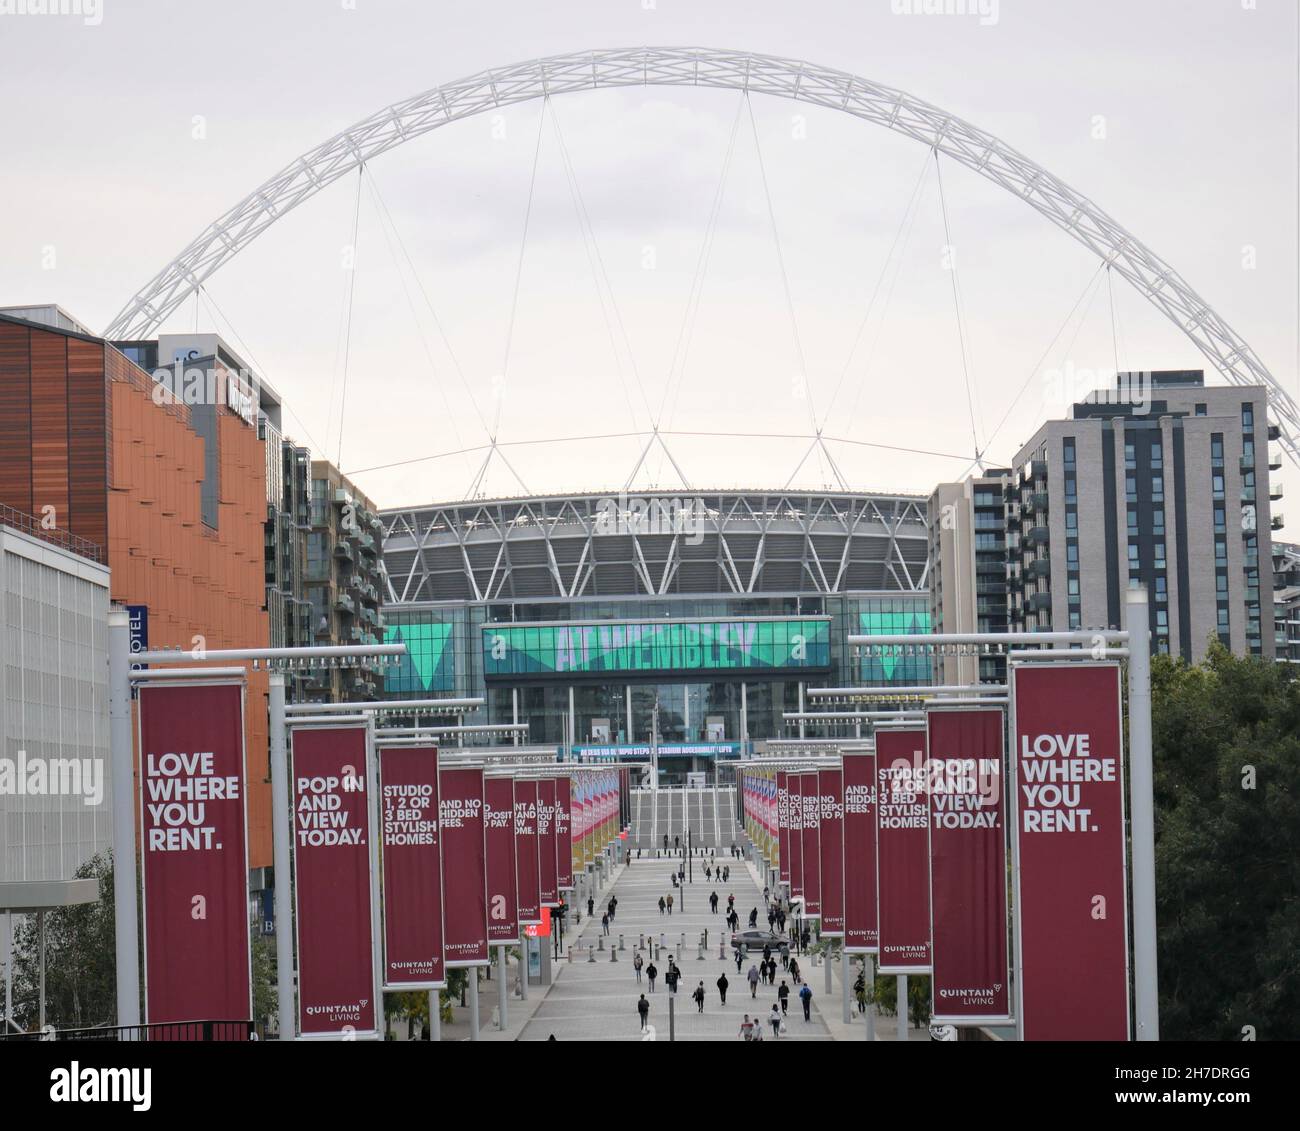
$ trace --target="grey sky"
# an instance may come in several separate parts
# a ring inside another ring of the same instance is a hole
[[[788,3],[667,0],[465,3],[315,0],[184,2],[105,0],[97,27],[71,16],[0,14],[1,168],[0,304],[57,301],[96,329],[209,222],[287,161],[379,107],[488,67],[584,48],[662,44],[748,49],[829,64],[903,89],[996,134],[1096,201],[1179,270],[1288,386],[1296,389],[1296,5],[1290,0],[1001,0],[991,27],[974,15],[898,14],[899,0]],[[917,143],[841,115],[754,95],[758,148],[739,94],[654,88],[556,98],[544,127],[509,365],[501,377],[540,102],[442,128],[375,161],[369,171],[419,276],[408,277],[367,179],[361,193],[342,466],[351,470],[483,443],[484,430],[418,292],[427,292],[480,409],[504,442],[644,429],[660,407],[733,121],[742,115],[691,340],[663,425],[682,431],[806,432],[822,421],[828,435],[970,455],[973,447],[933,167],[928,171],[896,273],[849,364],[850,348],[927,155]],[[1116,344],[1105,286],[1037,371],[1034,367],[1097,267],[1090,255],[1008,193],[945,161],[943,183],[963,297],[981,443],[1028,384],[988,454],[1006,460],[1047,413],[1060,412],[1048,368],[1111,374],[1117,351],[1121,368],[1201,367],[1193,345],[1123,282],[1115,283]],[[239,335],[203,306],[198,323],[240,341],[292,408],[289,432],[338,457],[341,314],[358,179],[351,176],[284,219],[212,279],[208,291]],[[694,486],[782,485],[805,442],[679,438],[668,441]],[[635,440],[505,449],[531,491],[619,485],[633,466]],[[965,468],[959,461],[832,444],[853,486],[922,491]],[[365,474],[359,481],[383,505],[463,495],[478,457],[455,457]],[[632,352],[614,351],[554,134],[558,122]],[[805,396],[758,164],[762,153],[807,372]],[[656,454],[639,482],[676,485],[676,475]],[[486,482],[489,493],[517,493],[519,486],[499,463]],[[827,485],[830,470],[810,459],[795,483]],[[170,325],[193,327],[192,301]]]

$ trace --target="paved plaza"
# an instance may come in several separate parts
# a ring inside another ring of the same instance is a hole
[[[813,970],[810,959],[798,959],[814,990],[812,1021],[804,1022],[797,987],[778,963],[776,986],[761,985],[753,1000],[745,976],[758,954],[746,959],[739,974],[728,945],[726,959],[719,958],[719,946],[728,936],[724,921],[727,896],[734,895],[743,928],[753,907],[759,908],[760,925],[766,928],[766,914],[760,885],[744,862],[725,855],[716,858],[731,867],[729,883],[705,881],[701,856],[694,857],[694,881],[673,889],[670,876],[677,861],[636,856],[597,897],[596,914],[588,919],[584,905],[578,936],[566,935],[567,956],[559,961],[556,979],[517,1039],[529,1040],[614,1040],[669,1039],[669,993],[663,979],[671,954],[682,972],[674,1007],[676,1040],[736,1040],[744,1014],[759,1015],[765,1024],[783,977],[790,986],[786,1040],[830,1040],[831,1034],[820,1013],[821,969]],[[648,939],[642,953],[647,965],[651,962],[650,939],[657,949],[662,934],[664,948],[653,960],[660,973],[653,995],[643,974],[640,986],[637,982],[632,962],[642,935]],[[589,947],[598,946],[602,931],[600,915],[612,894],[619,900],[604,950],[594,950],[595,962],[588,961]],[[642,992],[650,1003],[651,1037],[642,1033],[636,1004]],[[691,995],[702,980],[706,993],[704,1012],[699,1013]],[[730,983],[725,1006],[721,1003],[716,981],[724,971]],[[674,896],[673,915],[660,914],[657,901],[670,893]],[[711,914],[707,897],[715,890],[719,897],[719,912]],[[617,947],[621,935],[625,946],[611,962],[609,947]],[[707,930],[708,944],[700,957],[700,937]],[[835,999],[828,1007],[837,1011],[840,1003]],[[772,1040],[770,1025],[763,1035]]]

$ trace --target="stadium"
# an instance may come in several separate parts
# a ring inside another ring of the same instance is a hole
[[[791,731],[782,715],[805,708],[807,688],[858,683],[916,685],[930,680],[929,661],[905,656],[852,658],[844,643],[848,633],[928,632],[927,500],[920,496],[877,493],[691,490],[637,497],[593,493],[440,503],[381,512],[387,578],[385,640],[405,642],[409,654],[385,676],[385,698],[484,697],[485,706],[474,722],[527,724],[527,742],[569,747],[579,760],[644,760],[654,747],[662,784],[673,785]]]

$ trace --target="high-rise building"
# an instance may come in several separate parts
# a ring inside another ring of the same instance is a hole
[[[328,461],[318,460],[311,462],[310,531],[308,535],[305,590],[309,603],[313,643],[318,646],[380,644],[383,636],[383,601],[387,583],[383,555],[383,528],[374,504]],[[377,660],[316,669],[304,684],[307,701],[329,702],[377,699],[382,688],[382,666]]]
[[[1300,544],[1274,542],[1272,547],[1273,567],[1273,590],[1275,637],[1275,657],[1278,662],[1300,666]]]
[[[927,579],[929,588],[932,632],[940,633],[1004,632],[1008,626],[1006,486],[1012,476],[1008,469],[991,469],[960,482],[938,484],[929,501],[929,554]],[[999,655],[943,654],[934,656],[934,681],[941,685],[1002,682],[1006,676],[1005,658]]]
[[[1008,493],[1008,547],[1009,623],[1012,630],[1122,628],[1124,589],[1139,582],[1149,591],[1153,650],[1199,661],[1215,636],[1237,653],[1274,656],[1274,605],[1269,576],[1272,530],[1282,526],[1269,507],[1281,489],[1270,490],[1268,442],[1278,434],[1267,422],[1267,399],[1264,387],[1206,387],[1201,370],[1118,374],[1115,390],[1074,405],[1069,419],[1046,422],[1019,451]]]

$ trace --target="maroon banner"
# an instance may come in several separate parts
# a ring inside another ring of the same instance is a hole
[[[1012,761],[1019,937],[1018,1015],[1023,1039],[1121,1041],[1130,1039],[1128,974],[1125,831],[1120,671],[1117,663],[1012,664],[1014,720]]]
[[[555,780],[550,777],[536,780],[537,796],[538,856],[539,872],[539,898],[543,906],[553,908],[559,906],[558,879],[558,846],[555,819]]]
[[[139,693],[142,891],[146,1023],[185,1021],[200,1018],[242,1019],[252,1018],[245,804],[245,767],[242,681],[198,686],[142,686]]]
[[[804,913],[807,918],[818,919],[821,914],[821,892],[820,821],[821,814],[818,771],[811,771],[800,774],[803,806],[802,857],[804,897]]]
[[[820,806],[819,839],[821,891],[821,921],[820,936],[825,937],[844,937],[844,838],[843,774],[840,769],[819,770],[817,776]]]
[[[878,917],[879,972],[909,974],[928,972],[931,966],[928,807],[925,791],[926,735],[922,728],[878,730],[876,734]]]
[[[555,827],[557,862],[557,885],[560,892],[570,891],[574,889],[572,838],[573,835],[571,781],[568,776],[555,779],[556,785],[556,802]]]
[[[295,924],[298,950],[299,1028],[303,1037],[373,1034],[379,1030],[377,953],[372,876],[375,867],[372,805],[370,801],[367,729],[363,726],[298,726],[293,731]]]
[[[939,708],[927,709],[932,971],[932,1023],[958,1025],[1009,1023],[1006,837],[1003,796],[1004,729],[1002,708]]]
[[[778,854],[778,874],[779,882],[787,885],[791,884],[789,821],[789,801],[788,772],[778,770],[776,774],[777,792]]]
[[[490,943],[517,943],[519,939],[518,904],[515,845],[514,780],[508,777],[492,777],[485,780],[485,821],[488,912],[488,937]]]
[[[787,773],[787,808],[788,828],[787,845],[790,856],[790,899],[802,899],[804,895],[804,887],[802,849],[803,810],[802,797],[802,775],[798,773]]]
[[[440,769],[440,829],[442,845],[445,938],[444,945],[447,968],[489,964],[485,821],[484,816],[484,774],[481,768],[444,768]]]
[[[438,747],[387,747],[378,752],[384,955],[383,978],[385,990],[432,989],[445,987],[442,891],[439,816]]]
[[[521,925],[537,924],[542,921],[539,864],[539,845],[537,811],[539,805],[536,780],[516,780],[515,785],[515,820],[516,866],[518,894],[518,917]]]
[[[843,857],[845,934],[844,950],[850,953],[874,953],[878,950],[877,903],[876,754],[870,751],[845,751],[843,755]]]

